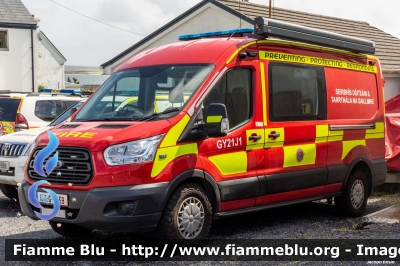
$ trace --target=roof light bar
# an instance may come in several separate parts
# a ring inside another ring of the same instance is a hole
[[[273,36],[288,39],[334,48],[359,53],[375,54],[375,46],[374,42],[362,39],[330,32],[302,26],[271,19],[267,19],[262,17],[256,17],[255,22],[254,33],[266,37]]]
[[[59,94],[63,94],[78,95],[82,95],[82,94],[81,90],[77,89],[67,89],[55,90],[48,88],[44,88],[40,90],[40,93],[44,93]]]
[[[206,32],[197,34],[193,34],[183,35],[179,36],[179,40],[188,40],[204,38],[211,37],[232,36],[230,35],[242,35],[245,33],[253,33],[253,28],[243,28],[239,29],[235,29],[222,31]]]

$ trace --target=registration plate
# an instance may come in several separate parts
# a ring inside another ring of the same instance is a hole
[[[62,209],[60,209],[56,215],[55,217],[60,218],[66,218],[66,211]],[[51,213],[52,213],[53,209],[47,208],[41,208],[40,211],[41,209],[41,214],[48,215]]]
[[[10,163],[7,161],[0,161],[0,170],[9,170],[10,166]]]
[[[53,205],[53,200],[49,193],[37,192],[37,197],[39,202],[47,204],[49,204]],[[68,197],[67,195],[57,194],[61,206],[68,206]],[[47,201],[47,202],[44,200],[46,197]]]

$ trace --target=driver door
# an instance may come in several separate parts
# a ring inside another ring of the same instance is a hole
[[[254,82],[255,73],[250,65],[248,68],[245,67],[230,69],[213,88],[203,102],[203,115],[207,117],[207,107],[212,103],[217,103],[224,104],[226,108],[230,126],[230,129],[227,135],[223,137],[208,138],[199,143],[199,155],[202,161],[205,171],[215,179],[218,184],[220,192],[221,200],[220,210],[221,212],[253,206],[259,193],[260,182],[263,182],[262,169],[264,165],[264,154],[263,150],[264,136],[264,127],[256,128],[256,121],[263,121],[261,105],[261,90],[254,90]],[[255,99],[259,99],[256,103]]]

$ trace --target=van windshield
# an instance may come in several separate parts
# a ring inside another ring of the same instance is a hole
[[[140,121],[156,119],[165,119],[176,115],[183,107],[188,100],[193,95],[215,67],[213,64],[198,64],[186,65],[164,65],[144,67],[119,71],[113,74],[86,103],[75,117],[73,121]]]

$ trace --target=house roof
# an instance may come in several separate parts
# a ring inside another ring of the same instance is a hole
[[[30,13],[24,5],[21,0],[1,0],[0,9],[0,20],[1,26],[8,26],[5,24],[10,24],[15,26],[15,24],[36,25],[37,23]]]
[[[112,64],[142,45],[153,38],[172,26],[181,20],[185,18],[203,6],[209,2],[211,2],[208,0],[204,0],[174,19],[165,25],[155,31],[139,41],[132,46],[127,49],[113,58],[106,62],[101,65],[102,68]]]
[[[50,46],[55,51],[60,58],[61,56],[61,60],[62,58],[65,63],[67,60],[56,47],[44,33],[45,32],[41,31],[39,33],[40,39],[41,37],[43,41],[44,39]]]
[[[383,70],[388,71],[395,70],[400,71],[400,39],[397,38],[377,28],[372,26],[365,22],[338,18],[278,8],[273,8],[272,18],[309,27],[325,30],[370,40],[375,42],[376,48],[376,55],[380,60]],[[187,17],[208,3],[210,3],[252,24],[254,23],[253,18],[260,16],[267,17],[269,11],[268,6],[256,4],[250,2],[229,0],[204,0],[176,18],[138,42],[115,57],[101,65],[103,68],[112,64],[125,56],[183,19]]]
[[[370,40],[375,42],[376,50],[375,54],[379,59],[383,69],[387,71],[400,69],[400,39],[397,38],[377,28],[372,26],[365,22],[338,18],[296,11],[274,7],[272,14],[272,18],[309,27],[325,30],[351,36]],[[265,5],[256,4],[249,2],[240,1],[240,10],[238,1],[226,0],[219,0],[219,2],[242,13],[248,17],[253,18],[259,16],[265,17],[267,18],[269,14],[269,8]]]

